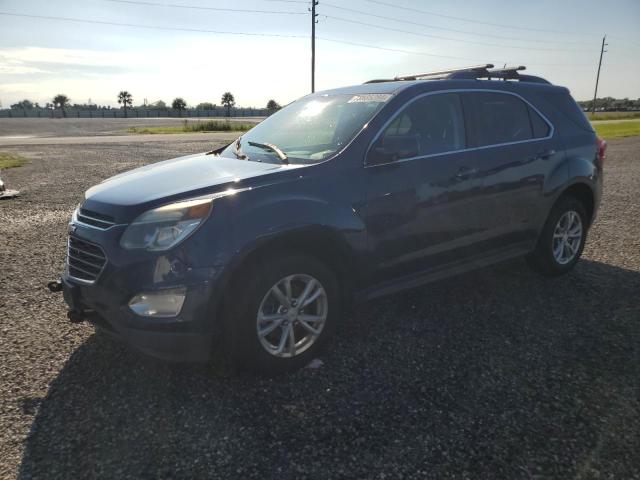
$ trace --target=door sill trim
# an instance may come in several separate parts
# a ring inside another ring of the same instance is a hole
[[[523,256],[531,252],[531,248],[522,244],[517,244],[507,249],[504,249],[499,252],[494,252],[484,255],[446,264],[437,268],[426,270],[398,278],[394,280],[382,282],[357,292],[354,297],[356,303],[365,302],[377,298],[393,294],[402,291],[422,286],[429,283],[478,269]]]

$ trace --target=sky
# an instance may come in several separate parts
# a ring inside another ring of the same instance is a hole
[[[206,101],[219,104],[222,93],[232,91],[239,106],[264,107],[270,98],[284,105],[310,92],[310,1],[297,0],[0,0],[0,101],[3,108],[26,98],[43,105],[59,92],[67,95],[73,102],[117,106],[117,93],[124,89],[132,93],[135,105],[182,97],[191,105]],[[603,61],[598,96],[640,98],[640,0],[510,0],[319,0],[316,36],[316,91],[361,83],[369,79],[487,63],[527,66],[527,73],[543,76],[554,84],[567,86],[578,101],[592,98],[602,38],[606,33],[608,46]]]

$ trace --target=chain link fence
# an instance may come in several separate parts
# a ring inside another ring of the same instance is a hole
[[[151,109],[129,108],[125,113],[124,109],[75,109],[71,108],[63,109],[6,109],[0,110],[0,118],[161,118],[219,118],[227,116],[227,110],[223,107],[205,110],[187,109],[181,111],[173,109]],[[247,108],[230,108],[230,117],[265,117],[271,113],[267,109]]]

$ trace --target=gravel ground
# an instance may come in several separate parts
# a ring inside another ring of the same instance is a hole
[[[216,366],[163,365],[138,356],[86,326],[67,323],[62,296],[46,292],[45,283],[60,274],[64,259],[66,221],[84,189],[108,176],[145,163],[209,148],[210,142],[11,147],[3,149],[32,157],[30,165],[5,172],[9,184],[24,191],[20,199],[1,202],[0,285],[0,478],[274,478],[290,479],[365,478],[594,478],[640,478],[640,202],[640,138],[611,141],[606,168],[606,192],[599,218],[590,234],[583,261],[566,277],[548,281],[532,273],[519,260],[365,304],[343,325],[323,358],[324,366],[276,379],[231,376]]]

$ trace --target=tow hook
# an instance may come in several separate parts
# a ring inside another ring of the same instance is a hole
[[[66,313],[68,318],[71,323],[81,323],[85,321],[86,320],[84,312],[79,310],[70,310]]]
[[[61,281],[59,280],[55,280],[57,281],[52,281],[47,284],[47,286],[50,291],[55,293],[60,292],[63,290],[63,285]]]

